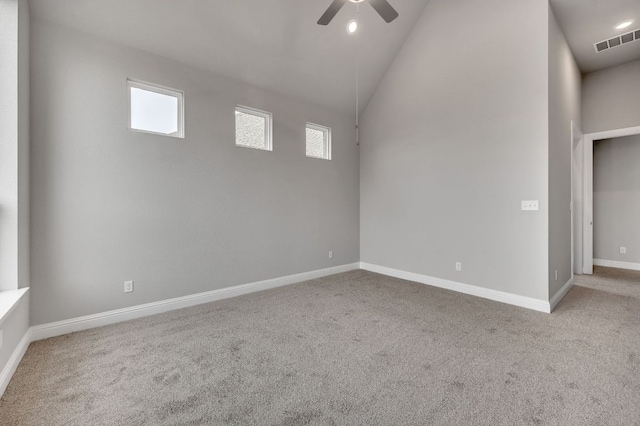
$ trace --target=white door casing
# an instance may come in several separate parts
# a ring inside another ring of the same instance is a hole
[[[600,132],[585,134],[583,139],[584,149],[584,177],[583,181],[584,189],[583,220],[583,274],[593,274],[593,165],[593,153],[594,141],[599,140],[630,136],[640,134],[640,126],[634,127],[611,130]]]

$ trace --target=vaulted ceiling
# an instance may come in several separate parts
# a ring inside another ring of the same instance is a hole
[[[167,57],[287,95],[346,112],[355,112],[355,87],[356,37],[347,34],[346,25],[356,14],[356,5],[348,2],[328,27],[315,24],[332,0],[42,0],[30,0],[32,17],[52,21],[102,38]],[[366,2],[360,5],[360,25],[357,34],[359,42],[361,107],[365,106],[428,2],[424,0],[389,0],[401,16],[388,25]]]
[[[564,31],[577,63],[581,70],[586,73],[596,71],[625,63],[640,58],[640,40],[636,41],[598,53],[594,49],[593,44],[640,28],[640,0],[549,0],[560,24]],[[622,30],[614,29],[618,24],[627,20],[633,20],[632,25]]]
[[[102,38],[167,57],[258,86],[344,112],[355,112],[355,73],[356,55],[359,59],[361,110],[365,107],[388,68],[426,6],[429,0],[389,0],[401,16],[388,25],[366,2],[360,4],[360,26],[356,37],[347,34],[346,25],[356,14],[356,5],[348,2],[328,27],[315,24],[332,0],[30,0],[31,14],[36,18],[49,20]],[[592,44],[640,27],[640,0],[549,0],[582,72],[592,72],[640,58],[640,40],[600,53],[596,53]],[[635,22],[626,30],[614,30],[617,23],[631,18]]]

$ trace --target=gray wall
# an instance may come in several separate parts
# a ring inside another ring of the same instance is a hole
[[[271,278],[359,261],[359,164],[352,117],[241,84],[180,63],[95,39],[44,21],[32,20],[31,90],[32,288],[31,321],[33,325]],[[126,81],[128,77],[184,90],[186,109],[186,136],[184,140],[127,131]],[[274,152],[267,152],[234,146],[234,108],[239,103],[273,112]],[[333,128],[333,153],[331,162],[305,157],[305,124],[307,120]],[[123,281],[135,279],[135,292],[123,295]],[[333,250],[336,257],[328,260],[328,251]]]
[[[572,198],[572,177],[571,173],[573,144],[571,126],[572,121],[581,129],[581,74],[563,33],[556,20],[553,11],[549,7],[549,179],[549,297],[553,297],[572,276],[571,248],[572,228],[571,211],[570,207]],[[558,271],[558,279],[555,278],[555,271]]]
[[[30,231],[29,227],[30,221],[29,169],[30,139],[30,22],[29,4],[27,0],[20,0],[19,5],[18,59],[18,138],[19,142],[18,151],[18,287],[22,288],[30,286]]]
[[[640,263],[640,135],[597,141],[594,145],[594,258],[597,259],[635,263]],[[621,255],[619,247],[626,247],[627,253]]]
[[[428,6],[370,102],[362,118],[361,169],[361,261],[548,301],[548,191],[549,131],[547,2],[528,0],[514,2],[501,0],[432,0]],[[525,212],[520,210],[522,200],[540,200],[541,211]],[[455,272],[456,261],[463,262],[463,271]]]
[[[0,268],[0,291],[16,289],[18,280],[17,261],[18,256],[17,243],[18,213],[17,209],[18,201],[17,180],[18,166],[17,162],[18,154],[18,55],[18,0],[0,0],[0,153],[0,222]]]
[[[18,292],[18,287],[29,287],[29,187],[28,183],[29,145],[29,12],[27,0],[0,0],[0,189],[0,291],[9,291]],[[26,292],[11,309],[10,313],[0,312],[0,329],[3,333],[3,344],[0,350],[0,372],[3,371],[16,348],[29,328],[29,294],[27,289]],[[8,297],[8,292],[1,296]]]
[[[582,112],[584,125],[583,133],[590,133],[615,129],[640,126],[640,60],[607,69],[583,76]]]
[[[29,247],[28,213],[29,199],[28,187],[29,101],[29,14],[27,0],[0,0],[0,189],[0,285],[0,291],[29,286]]]

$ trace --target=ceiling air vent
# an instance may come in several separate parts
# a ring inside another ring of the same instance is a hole
[[[639,30],[635,30],[610,39],[599,42],[594,44],[595,52],[600,52],[616,47],[635,41],[640,41],[640,28]]]

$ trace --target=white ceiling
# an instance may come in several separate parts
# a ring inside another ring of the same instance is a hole
[[[356,5],[349,2],[326,28],[315,24],[332,0],[57,0],[30,0],[32,17],[52,21],[103,38],[177,60],[271,90],[345,112],[355,111],[355,38],[347,34],[346,25],[355,15]],[[360,79],[361,107],[365,106],[428,2],[424,0],[389,0],[401,16],[387,25],[367,3],[360,5]]]
[[[585,73],[599,70],[628,62],[640,58],[640,41],[636,41],[596,54],[593,44],[633,30],[640,29],[640,0],[550,0],[554,12],[566,36],[580,69]],[[623,30],[616,30],[615,26],[621,22],[632,18],[635,22],[629,27]]]

